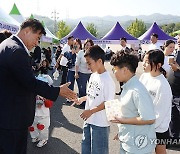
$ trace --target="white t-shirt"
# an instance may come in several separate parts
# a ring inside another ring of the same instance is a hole
[[[80,50],[77,55],[75,65],[79,67],[78,69],[78,73],[79,72],[86,74],[90,74],[91,72],[90,68],[89,70],[88,68],[85,57],[84,58],[84,54],[85,54],[83,50]]]
[[[163,45],[162,44],[158,42],[157,41],[154,45],[152,42],[149,46],[149,50],[153,50],[156,49],[163,50],[159,47]]]
[[[69,45],[67,44],[65,44],[62,50],[61,55],[64,55],[65,52],[70,52],[70,50],[71,50]],[[66,57],[62,56],[60,62],[61,67],[62,66],[66,66],[68,62],[68,59]]]
[[[41,103],[43,103],[41,107],[40,108],[36,107],[36,109],[35,116],[39,116],[46,117],[50,116],[50,113],[49,108],[45,107],[44,102]],[[53,80],[52,79],[49,75],[45,74],[39,74],[37,78],[39,80],[46,82],[50,85],[52,85],[53,84]],[[37,101],[40,101],[40,99],[37,99],[36,102],[37,104]]]
[[[149,74],[151,73],[143,73],[140,78],[139,80],[142,82],[148,91],[153,101],[153,102],[155,109],[156,119],[155,126],[156,132],[162,133],[167,131],[169,127],[169,124],[171,120],[171,116],[172,98],[172,93],[171,88],[166,78],[162,74],[156,77],[153,77]],[[147,110],[148,112],[148,109]]]
[[[86,90],[87,95],[87,99],[85,107],[85,110],[94,109],[92,108],[96,107],[105,101],[111,100],[114,99],[115,89],[115,84],[108,71],[105,72],[101,74],[95,73],[91,74],[88,85],[87,86],[87,92]],[[86,123],[92,124],[101,127],[105,127],[109,126],[109,123],[106,116],[105,110],[102,110],[91,115],[86,121]]]
[[[106,54],[107,54],[111,53],[111,49],[109,48],[107,49],[106,50]]]
[[[162,67],[166,72],[167,76],[168,75],[171,69],[171,67],[168,62],[169,56],[165,56],[164,59],[164,65]]]

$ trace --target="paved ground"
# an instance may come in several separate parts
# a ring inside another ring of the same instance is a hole
[[[37,148],[35,143],[31,143],[30,137],[29,136],[28,143],[28,154],[76,154],[80,153],[81,149],[81,145],[82,131],[83,121],[79,116],[83,111],[84,110],[77,107],[72,107],[68,104],[65,104],[65,99],[59,97],[55,103],[54,101],[54,105],[51,109],[51,116],[50,137],[47,145],[46,145],[42,148]],[[113,137],[117,132],[117,128],[116,124],[112,124],[114,125],[111,125],[110,140],[110,154],[118,154],[119,152],[119,142],[117,141],[113,141]],[[180,148],[179,148],[175,150],[168,150],[168,154],[180,154]],[[140,62],[137,72],[138,77],[142,72],[142,65]],[[113,75],[111,70],[111,66],[106,62],[106,65],[108,72],[109,70],[113,77],[115,81],[115,79]],[[55,81],[54,85],[59,85],[60,81],[58,80],[59,81]],[[119,89],[119,85],[116,81],[116,86],[118,92]]]

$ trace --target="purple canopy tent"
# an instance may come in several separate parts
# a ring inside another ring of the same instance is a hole
[[[92,35],[92,34],[87,31],[87,30],[83,25],[81,21],[79,23],[68,35],[61,39],[61,43],[67,42],[67,38],[70,36],[73,36],[75,38],[79,38],[82,42],[88,38],[93,40],[93,41],[98,39]]]
[[[127,43],[131,44],[135,43],[133,44],[139,43],[139,40],[136,38],[127,33],[122,27],[119,23],[118,21],[107,34],[101,39],[102,43],[113,44],[119,44],[120,42],[120,38],[125,37],[127,39]]]
[[[164,41],[169,39],[176,40],[175,38],[168,35],[160,29],[156,22],[154,22],[150,28],[141,36],[138,38],[142,43],[146,42],[144,43],[149,43],[150,41],[150,37],[152,33],[154,33],[158,34],[158,39],[160,42],[164,42]]]

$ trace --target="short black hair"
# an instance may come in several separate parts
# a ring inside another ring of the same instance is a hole
[[[120,40],[125,40],[123,41],[127,42],[127,39],[124,37],[120,38]]]
[[[4,30],[3,29],[2,34],[3,32],[6,37],[7,38],[8,38],[13,34],[8,30]]]
[[[126,67],[133,73],[135,73],[138,66],[138,61],[139,61],[137,56],[136,55],[128,54],[123,51],[118,51],[117,53],[113,55],[110,61],[110,63],[111,65],[116,66],[120,68]]]
[[[72,35],[67,38],[69,40],[75,37],[72,36]]]
[[[154,33],[152,33],[151,36],[153,36],[157,38],[158,40],[158,34]]]
[[[28,27],[30,27],[35,34],[37,31],[40,31],[40,34],[42,34],[46,35],[46,31],[45,31],[44,27],[40,21],[36,19],[30,19],[30,18],[26,20],[21,24],[20,29],[20,30],[24,29]]]
[[[102,61],[104,65],[105,57],[105,53],[103,49],[97,45],[93,45],[95,46],[91,46],[88,50],[86,50],[84,57],[89,57],[93,59],[95,61],[99,60],[100,58]]]

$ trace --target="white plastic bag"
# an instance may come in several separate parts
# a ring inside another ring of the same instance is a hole
[[[58,72],[57,68],[53,74],[54,80],[57,80],[59,76],[59,70]]]

